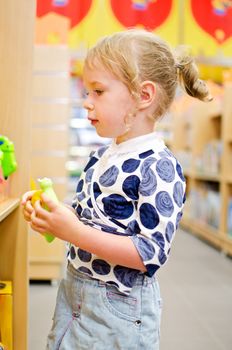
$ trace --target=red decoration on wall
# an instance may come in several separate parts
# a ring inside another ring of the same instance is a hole
[[[134,27],[140,25],[149,30],[153,30],[165,22],[169,15],[172,7],[172,0],[111,0],[111,6],[114,13],[118,20],[126,27]]]
[[[218,44],[222,44],[228,39],[232,37],[232,1],[220,1],[206,0],[202,1],[196,0],[191,0],[191,5],[192,13],[195,19],[201,28],[209,34],[216,40]]]
[[[37,17],[41,17],[51,12],[53,12],[66,17],[70,18],[70,24],[71,28],[77,25],[87,14],[91,6],[92,2],[92,0],[68,0],[61,2],[63,1],[49,0],[37,0]]]

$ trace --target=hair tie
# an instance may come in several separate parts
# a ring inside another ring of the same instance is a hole
[[[193,59],[192,57],[186,62],[180,63],[176,63],[175,66],[175,68],[180,70],[180,72],[181,70],[182,72],[185,67],[186,66],[193,63]]]
[[[176,63],[175,66],[175,68],[180,70],[181,72],[184,68],[184,66],[182,64],[178,63]]]

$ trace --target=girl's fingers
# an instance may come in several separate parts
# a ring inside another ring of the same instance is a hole
[[[34,207],[35,215],[37,218],[41,218],[42,219],[47,220],[49,215],[49,212],[42,207],[40,201],[41,200],[39,200],[35,202]]]
[[[31,215],[34,210],[32,206],[30,201],[27,201],[24,206],[23,210],[23,214],[26,221],[31,221]]]
[[[34,209],[32,205],[30,200],[27,200],[25,205],[24,209],[30,213],[31,213],[35,210]]]
[[[30,226],[33,230],[41,234],[43,234],[45,232],[44,229],[34,225],[31,223]]]
[[[31,227],[36,231],[42,233],[46,231],[46,225],[44,221],[40,218],[36,216],[36,212],[34,210],[33,213],[31,215]]]
[[[32,221],[31,220],[31,214],[27,214],[29,213],[24,210],[23,213],[24,219],[28,222]]]
[[[28,201],[32,198],[33,194],[37,191],[30,191],[26,192],[22,197],[21,204],[23,207],[26,203]]]

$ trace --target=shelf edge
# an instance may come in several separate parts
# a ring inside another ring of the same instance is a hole
[[[0,204],[0,222],[2,221],[10,214],[19,206],[20,200],[19,198],[11,198],[6,200],[1,203]]]

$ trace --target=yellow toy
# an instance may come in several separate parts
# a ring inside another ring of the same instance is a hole
[[[53,184],[52,179],[44,177],[46,178],[38,179],[38,182],[40,186],[40,190],[37,190],[32,197],[31,202],[34,207],[35,202],[41,199],[41,194],[44,193],[49,197],[56,203],[57,203],[58,205],[59,201],[53,189]],[[44,233],[45,238],[49,243],[53,241],[55,238],[53,235],[47,232]],[[49,209],[46,205],[42,203],[42,207],[47,210],[49,211]]]
[[[12,283],[9,281],[1,281],[0,284],[0,350],[12,350],[13,348],[13,337],[12,333],[13,319],[13,311],[12,290]]]

